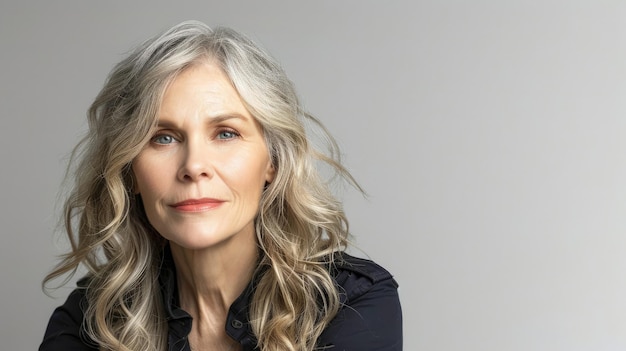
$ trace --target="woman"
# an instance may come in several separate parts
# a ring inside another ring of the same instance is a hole
[[[184,22],[143,44],[115,67],[89,111],[89,133],[73,154],[79,161],[75,170],[75,185],[65,205],[65,224],[73,249],[45,279],[45,283],[85,265],[89,273],[52,316],[39,350],[308,350],[402,350],[401,313],[396,283],[388,272],[371,261],[355,258],[342,252],[348,244],[348,224],[343,210],[313,166],[320,159],[359,188],[336,158],[336,144],[320,127],[330,144],[331,157],[314,151],[304,130],[305,123],[320,124],[302,110],[291,83],[273,58],[240,34],[228,29],[212,30],[200,22]]]

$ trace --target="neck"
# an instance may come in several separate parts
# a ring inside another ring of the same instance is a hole
[[[192,329],[192,334],[201,339],[206,337],[210,339],[226,337],[224,327],[229,309],[232,304],[248,285],[257,266],[258,258],[258,247],[254,230],[251,234],[241,233],[218,245],[196,250],[188,249],[171,242],[170,245],[177,273],[177,281],[181,307],[191,315],[194,321]]]

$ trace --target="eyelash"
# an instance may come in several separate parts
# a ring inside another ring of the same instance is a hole
[[[240,136],[240,134],[236,131],[232,129],[228,128],[221,128],[223,129],[218,129],[216,135],[219,140],[228,140],[236,138]],[[230,137],[224,138],[220,138],[220,135],[225,134],[227,134],[225,133],[233,135]]]
[[[179,141],[177,138],[165,132],[157,132],[150,141],[158,145],[168,145]],[[216,132],[216,140],[223,140],[228,141],[237,138],[241,136],[238,132],[232,129],[228,128],[219,128]],[[158,142],[158,140],[165,137],[170,138],[169,142]],[[231,136],[222,138],[220,136],[224,134],[228,134]]]
[[[178,140],[173,136],[169,134],[163,133],[158,133],[150,140],[154,143],[158,145],[168,145]],[[156,142],[161,138],[165,138],[163,137],[167,137],[171,139],[170,142],[164,143],[160,142]]]

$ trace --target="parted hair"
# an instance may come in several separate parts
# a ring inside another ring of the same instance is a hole
[[[334,253],[347,247],[349,239],[348,223],[341,204],[332,193],[328,184],[317,168],[321,161],[350,183],[360,189],[350,174],[341,164],[336,143],[320,122],[303,110],[292,83],[278,63],[266,52],[245,36],[228,28],[212,29],[200,22],[188,21],[177,25],[140,45],[113,69],[88,112],[89,127],[86,135],[73,151],[67,176],[73,183],[64,205],[64,226],[72,248],[45,279],[44,285],[61,276],[72,275],[81,264],[88,270],[87,303],[84,325],[85,334],[104,350],[166,350],[168,334],[158,279],[165,241],[148,222],[139,195],[135,196],[131,163],[150,139],[157,125],[158,110],[167,85],[185,68],[206,60],[216,63],[229,78],[248,110],[261,126],[276,174],[274,179],[263,192],[255,221],[258,244],[262,253],[256,279],[258,283],[253,294],[250,309],[250,322],[262,351],[310,351],[315,349],[316,340],[340,308],[339,292],[329,272]],[[307,126],[313,125],[322,136],[327,148],[323,153],[314,147]]]

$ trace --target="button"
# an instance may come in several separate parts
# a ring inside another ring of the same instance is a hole
[[[243,323],[239,320],[235,319],[231,321],[231,326],[237,329],[239,329],[243,327]]]

